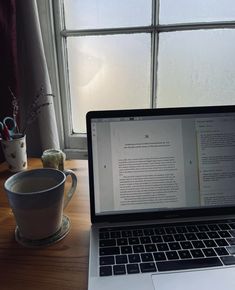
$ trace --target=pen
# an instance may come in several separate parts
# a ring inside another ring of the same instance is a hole
[[[11,139],[9,131],[6,125],[4,124],[2,128],[1,129],[1,134],[3,139],[6,140],[12,140],[12,137]]]

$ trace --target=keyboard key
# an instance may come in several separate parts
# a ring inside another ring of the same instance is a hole
[[[219,228],[222,230],[229,230],[230,228],[231,227],[227,224],[218,224]]]
[[[169,260],[179,259],[179,257],[176,251],[169,251],[165,253],[167,254],[166,255]]]
[[[175,234],[176,233],[176,229],[173,227],[166,227],[165,230],[167,234]]]
[[[120,238],[121,236],[121,235],[120,231],[115,231],[110,233],[111,238]]]
[[[194,247],[194,248],[198,249],[199,248],[205,248],[205,246],[203,242],[201,241],[192,241],[192,243]]]
[[[140,244],[139,238],[135,237],[131,237],[133,238],[128,238],[129,244],[132,245],[136,244]]]
[[[179,242],[170,242],[172,243],[168,243],[170,249],[173,250],[177,250],[181,249]]]
[[[185,241],[186,239],[184,234],[175,234],[174,237],[175,241]]]
[[[132,252],[132,247],[130,246],[122,246],[121,249],[121,253],[124,254],[131,254]]]
[[[117,255],[116,257],[115,255],[116,263],[117,264],[126,264],[128,262],[127,257],[127,255]]]
[[[219,230],[219,229],[218,225],[214,224],[209,224],[208,227],[211,231],[215,231]]]
[[[166,257],[164,252],[157,252],[153,253],[153,254],[155,261],[162,261],[166,260]]]
[[[152,236],[151,239],[153,243],[159,243],[163,242],[162,236],[158,235],[159,236]]]
[[[152,228],[148,228],[144,229],[144,233],[147,237],[148,236],[154,235],[154,232]]]
[[[216,254],[214,250],[213,249],[205,248],[207,249],[202,249],[202,250],[206,257],[209,257],[216,256]]]
[[[147,236],[143,237],[140,237],[140,243],[143,244],[150,244],[151,242],[151,241],[150,237],[145,237]]]
[[[120,254],[120,252],[119,247],[108,247],[104,248],[100,248],[99,250],[100,252],[100,256],[109,255],[116,255]]]
[[[133,245],[133,251],[134,253],[138,253],[145,252],[144,246],[142,245]]]
[[[167,233],[165,232],[164,228],[160,227],[158,228],[153,229],[155,230],[155,234],[158,235],[163,235]]]
[[[128,245],[128,241],[127,238],[118,238],[117,241],[117,245],[121,246],[124,245]]]
[[[168,243],[160,243],[156,244],[158,251],[168,251],[169,249],[168,245],[166,244]]]
[[[222,247],[218,248],[213,249],[216,251],[217,255],[222,256],[224,256],[229,255],[228,250],[227,252],[226,248]]]
[[[218,235],[219,234],[221,238],[226,238],[231,237],[230,233],[227,231],[218,231]]]
[[[187,259],[192,258],[191,254],[190,254],[189,250],[180,250],[182,251],[178,251],[178,253],[181,259]]]
[[[221,257],[222,262],[226,265],[235,265],[235,256],[223,256],[225,257]]]
[[[191,226],[187,226],[187,228],[188,232],[193,233],[194,232],[198,232],[198,228],[196,226],[192,225]]]
[[[132,232],[129,230],[125,230],[121,232],[123,238],[124,237],[132,237]]]
[[[222,264],[218,257],[214,257],[212,258],[208,258],[192,259],[178,260],[172,261],[156,262],[156,263],[158,270],[159,271],[163,271],[182,270],[193,269],[198,268],[211,267],[222,266]]]
[[[235,246],[229,246],[231,247],[227,247],[227,249],[231,255],[234,255],[235,253]]]
[[[174,239],[173,235],[163,235],[163,238],[164,242],[173,242],[174,240]]]
[[[186,233],[188,232],[185,226],[177,226],[176,229],[177,233],[181,234]]]
[[[191,253],[194,258],[200,258],[204,257],[204,255],[201,249],[194,249],[190,250]]]
[[[127,273],[130,274],[135,274],[140,272],[138,264],[128,264],[127,267]]]
[[[190,243],[192,242],[186,241],[182,242],[180,242],[180,244],[183,250],[184,249],[189,249],[193,248],[192,244]]]
[[[104,257],[100,257],[100,265],[104,266],[105,265],[111,265],[115,264],[114,257],[115,256],[106,256]]]
[[[205,232],[209,231],[209,229],[207,225],[199,225],[197,226],[200,232]]]
[[[205,240],[203,241],[206,246],[207,247],[212,248],[217,246],[215,242],[212,240]]]
[[[102,239],[109,239],[110,237],[109,232],[100,232],[99,234],[99,238]]]
[[[208,235],[206,234],[208,233],[202,232],[198,233],[196,233],[197,238],[200,240],[209,239]]]
[[[154,262],[149,262],[151,263],[141,263],[140,265],[140,269],[142,273],[152,272],[156,272],[156,267]]]
[[[148,252],[155,252],[157,250],[155,244],[146,244],[145,247],[145,251]]]
[[[113,267],[113,271],[114,275],[121,275],[126,274],[126,270],[125,265],[114,265]]]
[[[192,240],[197,240],[197,236],[193,233],[186,233],[185,235],[186,239],[191,241]]]
[[[111,276],[112,274],[112,267],[110,266],[103,266],[101,267],[100,268],[100,276]]]
[[[231,223],[229,224],[230,228],[235,229],[235,223]]]
[[[99,245],[100,243],[100,247],[117,246],[116,245],[116,240],[114,239],[103,239],[105,240],[100,240]]]
[[[145,253],[141,254],[142,263],[143,262],[148,262],[153,261],[153,257],[152,253]]]
[[[229,232],[232,237],[235,237],[235,230],[233,229],[234,230],[230,230]]]
[[[208,234],[209,238],[213,239],[220,238],[220,237],[217,232],[214,231],[206,233]]]
[[[227,241],[230,245],[235,245],[235,238],[228,238]]]
[[[136,229],[138,230],[133,230],[133,236],[136,237],[143,236],[143,230],[141,229]]]
[[[228,246],[228,244],[226,240],[224,239],[215,239],[216,244],[220,247],[221,246]]]
[[[138,254],[130,254],[132,255],[128,255],[129,263],[139,263],[140,261],[140,255]]]

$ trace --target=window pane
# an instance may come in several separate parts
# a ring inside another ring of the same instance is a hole
[[[110,28],[130,26],[138,26],[149,25],[151,22],[151,0],[64,0],[65,10],[65,21],[67,29],[89,29],[106,28]]]
[[[160,23],[163,24],[181,23],[204,22],[215,21],[234,20],[235,12],[235,0],[189,0],[160,0]]]
[[[88,110],[109,109],[140,108],[150,107],[150,62],[151,44],[150,35],[146,34],[126,34],[124,35],[102,36],[76,37],[68,38],[69,69],[70,83],[70,87],[72,102],[73,128],[75,132],[85,132],[85,115]]]
[[[235,104],[235,81],[235,59],[234,55],[235,47],[235,30],[205,30],[178,32],[164,33],[160,34],[159,41],[158,73],[157,98],[157,104],[159,107],[184,106]]]

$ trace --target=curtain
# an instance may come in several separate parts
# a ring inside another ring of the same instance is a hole
[[[17,95],[19,94],[18,85],[17,59],[17,53],[16,30],[16,5],[15,0],[4,1],[2,0],[0,2],[0,37],[1,41],[0,46],[0,120],[2,121],[4,117],[8,116],[12,116],[12,106],[11,102],[12,100],[9,88]],[[4,157],[0,145],[0,162],[4,161]]]
[[[23,125],[26,117],[29,112],[30,106],[42,86],[46,94],[53,94],[50,81],[43,43],[40,25],[37,5],[36,0],[16,0],[17,34],[17,41],[18,51],[20,87],[21,94],[20,95],[20,121]],[[59,149],[60,147],[54,107],[54,97],[48,96],[43,98],[39,101],[51,104],[42,107],[35,122],[29,124],[26,131],[27,151],[29,156],[41,156],[43,150],[51,148]]]

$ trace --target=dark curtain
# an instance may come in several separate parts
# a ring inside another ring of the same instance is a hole
[[[0,0],[0,121],[6,116],[12,116],[12,99],[9,88],[10,87],[15,96],[19,96],[19,87],[17,73],[17,50],[16,27],[16,0]],[[1,148],[0,149],[0,162],[4,160]]]

